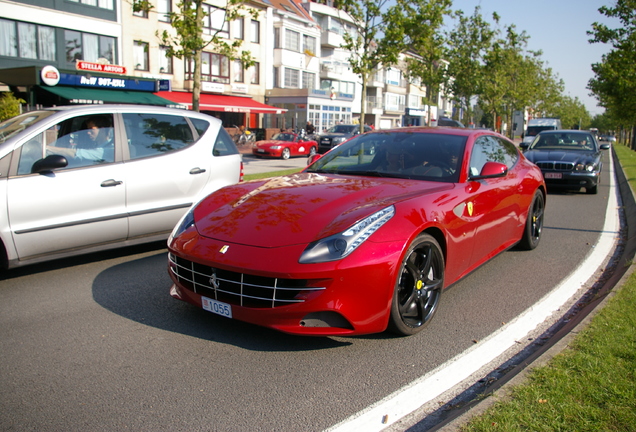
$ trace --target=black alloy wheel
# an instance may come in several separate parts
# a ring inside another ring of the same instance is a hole
[[[444,258],[441,248],[436,240],[430,234],[420,234],[409,247],[404,258],[395,286],[388,329],[392,332],[405,336],[416,334],[428,324],[437,310],[440,299],[444,281]]]
[[[526,250],[533,250],[538,246],[541,236],[543,226],[545,207],[545,200],[543,194],[539,189],[535,193],[533,200],[529,209],[528,216],[524,230],[524,234],[519,244],[519,248]]]

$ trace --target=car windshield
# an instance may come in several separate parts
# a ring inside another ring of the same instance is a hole
[[[55,111],[34,111],[11,118],[0,123],[0,143],[4,142],[8,139],[30,126],[46,118],[55,113]]]
[[[288,133],[277,133],[279,134],[275,134],[272,138],[273,140],[286,141],[293,142],[294,140],[294,134]]]
[[[357,136],[329,152],[307,168],[307,172],[382,177],[402,178],[448,182],[457,182],[459,178],[459,168],[462,164],[462,158],[467,138],[465,136],[424,132],[404,131],[406,132],[375,132]]]
[[[356,128],[360,127],[356,125],[335,125],[333,126],[327,130],[327,133],[342,133],[349,134],[354,132]]]
[[[597,150],[595,141],[591,134],[578,132],[566,133],[559,132],[561,133],[542,133],[537,136],[529,147],[530,150],[554,150],[577,151],[595,151]]]

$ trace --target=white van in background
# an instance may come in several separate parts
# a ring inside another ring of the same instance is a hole
[[[529,144],[533,141],[535,136],[540,132],[546,130],[555,130],[562,129],[561,123],[560,119],[556,118],[537,118],[533,119],[529,119],[527,127],[523,140],[523,143]]]

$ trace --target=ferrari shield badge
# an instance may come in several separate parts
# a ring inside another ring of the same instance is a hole
[[[473,214],[473,204],[472,202],[468,202],[467,205],[467,211],[469,216],[472,216]]]
[[[224,254],[228,251],[229,247],[228,245],[224,245],[220,250],[219,252],[222,254]]]

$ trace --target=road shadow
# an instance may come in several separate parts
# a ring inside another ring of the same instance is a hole
[[[334,348],[351,345],[351,342],[325,337],[312,337],[288,335],[277,331],[218,316],[171,297],[168,292],[172,282],[168,275],[167,254],[163,251],[156,254],[113,266],[99,274],[93,282],[92,292],[94,300],[104,308],[124,318],[152,327],[201,339],[238,346],[255,351],[301,351]]]

